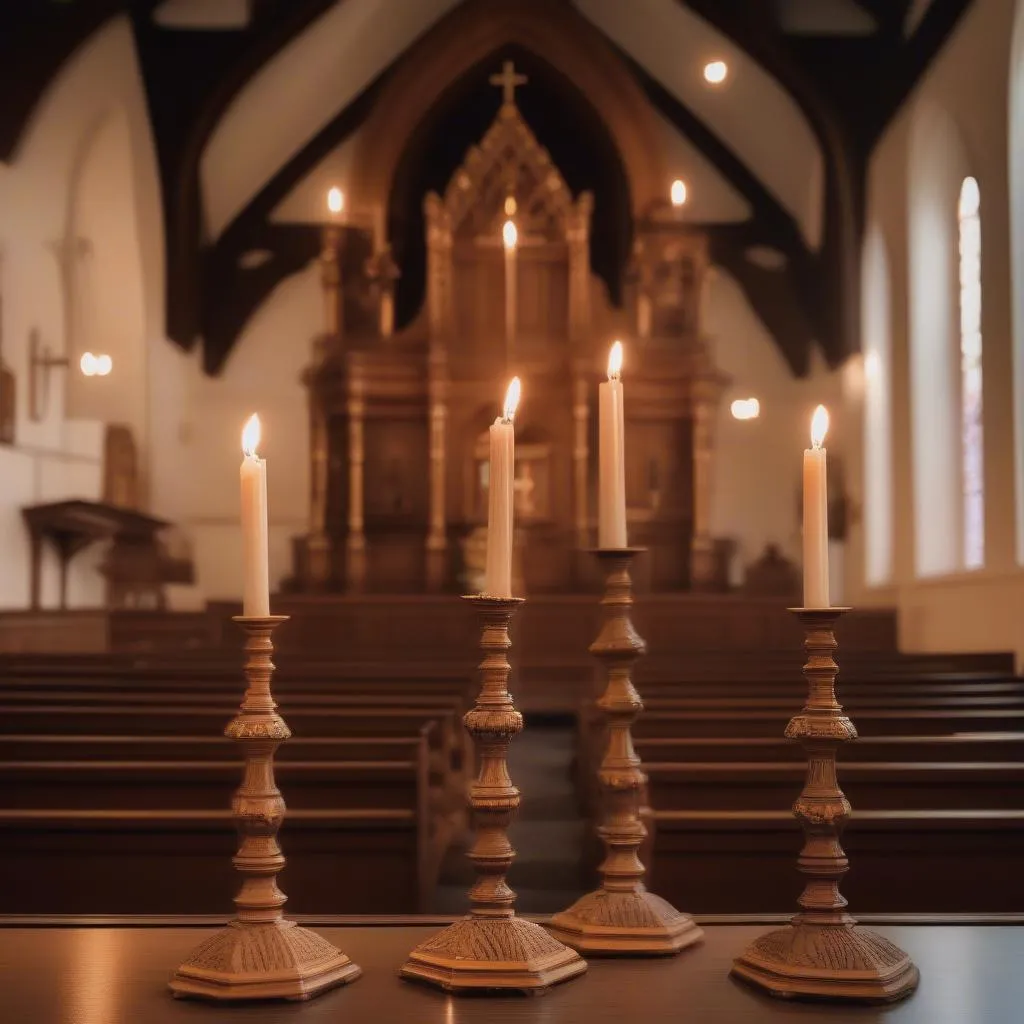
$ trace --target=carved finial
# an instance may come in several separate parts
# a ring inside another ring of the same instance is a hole
[[[510,106],[515,106],[515,90],[518,86],[526,84],[528,80],[527,76],[516,73],[513,61],[507,59],[503,64],[501,73],[490,76],[489,82],[494,85],[503,89],[503,105]]]

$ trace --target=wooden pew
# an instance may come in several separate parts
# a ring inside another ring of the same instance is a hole
[[[921,810],[1024,809],[1024,764],[1011,762],[854,762],[843,765],[840,777],[841,787],[855,808],[867,810]],[[672,810],[777,810],[791,806],[803,787],[805,772],[804,765],[753,761],[737,763],[711,762],[670,763],[656,762],[646,764],[649,805],[658,812]]]
[[[1014,733],[991,732],[987,733],[924,736],[916,735],[864,736],[842,747],[839,753],[840,773],[847,763],[869,761],[1024,762],[1024,732]],[[743,763],[748,761],[805,764],[805,753],[799,744],[780,736],[747,738],[717,737],[676,738],[672,737],[644,737],[635,739],[635,747],[644,764],[655,762],[671,763],[710,762]]]
[[[1000,913],[1024,911],[1024,874],[1019,870],[1024,854],[1024,811],[1018,810],[856,810],[842,837],[852,866],[842,883],[842,891],[859,913]],[[799,826],[788,810],[655,811],[654,820],[656,834],[652,859],[648,861],[651,887],[672,903],[695,913],[792,913],[802,885],[795,861],[802,842]]]
[[[38,809],[34,810],[0,810],[0,868],[8,879],[18,879],[4,891],[4,912],[14,914],[230,914],[240,878],[232,869],[231,858],[237,846],[230,810],[116,810]],[[287,912],[302,914],[421,913],[432,891],[429,862],[421,856],[421,826],[412,808],[289,810],[280,836],[288,862],[279,880],[289,899]]]

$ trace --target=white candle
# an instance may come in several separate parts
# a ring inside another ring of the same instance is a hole
[[[822,446],[829,423],[828,413],[824,406],[818,405],[812,418],[811,431],[812,447],[804,451],[803,470],[803,546],[804,606],[808,608],[824,608],[829,606],[828,523],[827,498],[827,451]]]
[[[484,596],[511,598],[513,514],[514,450],[514,430],[513,421],[520,394],[520,381],[516,376],[509,385],[502,415],[495,420],[490,429],[489,505]]]
[[[627,545],[624,450],[624,417],[623,390],[620,374],[622,363],[622,344],[617,340],[611,348],[608,365],[608,380],[599,384],[599,514],[598,547],[604,549],[624,549]]]
[[[513,220],[509,219],[504,222],[502,233],[503,237],[505,276],[505,327],[507,348],[511,349],[515,339],[516,330],[517,276],[516,253],[518,238],[517,228]]]
[[[242,434],[243,459],[240,470],[241,496],[241,518],[243,549],[243,615],[250,617],[264,617],[269,615],[269,584],[266,462],[255,453],[260,437],[260,420],[254,413],[245,425]]]

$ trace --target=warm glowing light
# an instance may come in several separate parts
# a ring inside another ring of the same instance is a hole
[[[506,249],[512,249],[516,247],[518,240],[518,232],[514,222],[510,219],[505,221],[502,230],[503,243]]]
[[[96,375],[98,371],[97,366],[97,358],[92,352],[86,352],[81,356],[80,363],[80,368],[83,375],[88,376],[92,376]]]
[[[812,447],[817,448],[821,448],[829,426],[829,415],[827,409],[822,405],[818,405],[813,415],[811,425],[811,433]]]
[[[611,347],[609,355],[607,372],[609,380],[615,380],[619,379],[623,363],[623,347],[621,341],[616,340]]]
[[[713,85],[718,85],[725,81],[728,74],[728,66],[723,60],[716,60],[710,62],[705,65],[703,73],[706,82]]]
[[[340,214],[344,208],[344,194],[340,188],[335,187],[329,189],[327,196],[327,202],[328,208],[331,214],[336,215]]]
[[[242,447],[244,455],[249,458],[257,458],[256,450],[260,441],[261,431],[261,426],[258,414],[254,413],[246,422],[242,432]]]
[[[107,354],[101,354],[96,357],[96,374],[100,376],[106,376],[110,374],[112,370],[112,358]]]
[[[520,379],[517,375],[510,383],[506,393],[503,410],[503,420],[510,423],[513,419],[520,399],[521,389]]]
[[[738,399],[732,402],[730,409],[733,418],[740,420],[750,420],[758,418],[760,413],[760,407],[759,400],[754,397],[743,399]]]
[[[506,197],[504,204],[504,211],[507,217],[513,217],[517,211],[517,202],[514,196],[510,195]]]
[[[686,185],[682,180],[677,179],[671,184],[670,194],[671,202],[674,207],[680,207],[686,203],[688,192]]]

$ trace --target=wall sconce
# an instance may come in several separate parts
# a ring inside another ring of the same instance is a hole
[[[80,359],[80,368],[83,375],[88,377],[97,376],[108,376],[112,370],[112,358],[106,354],[94,354],[90,352],[85,352]]]
[[[745,399],[738,399],[732,402],[730,410],[734,419],[741,420],[750,420],[758,418],[760,413],[760,404],[757,398],[752,397]]]
[[[32,421],[39,422],[45,417],[48,404],[51,371],[58,368],[67,368],[70,364],[69,357],[52,355],[48,346],[42,345],[38,329],[32,328],[29,340],[29,416]],[[112,369],[112,359],[110,355],[85,352],[79,363],[82,374],[89,377],[110,375]]]
[[[51,369],[66,368],[69,364],[68,356],[55,356],[50,353],[49,347],[42,344],[38,329],[33,328],[30,334],[29,345],[29,414],[31,421],[39,422],[44,418],[48,401]]]

